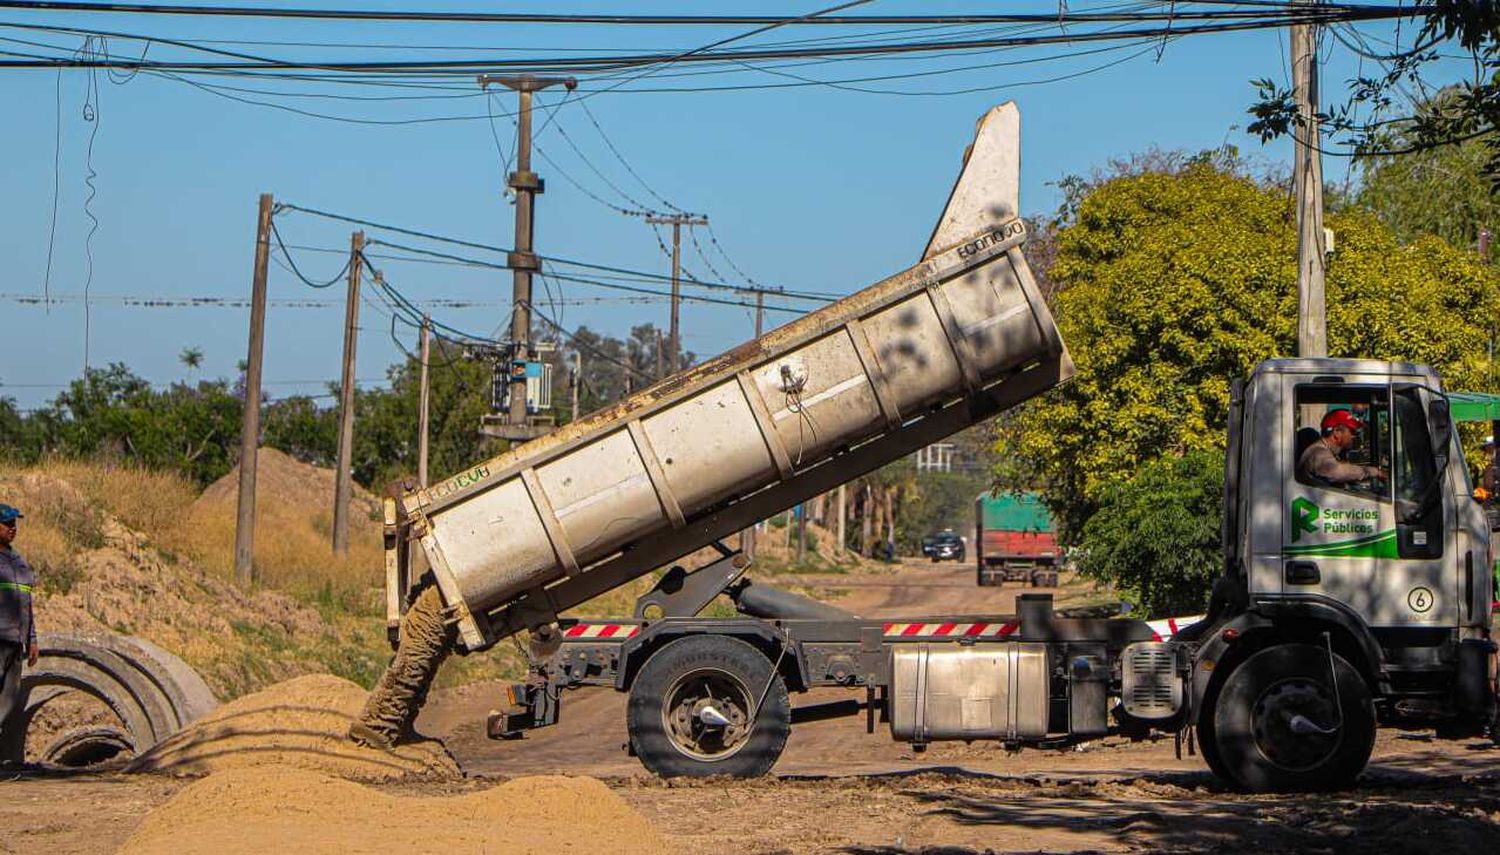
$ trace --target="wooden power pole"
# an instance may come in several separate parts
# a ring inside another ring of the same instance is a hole
[[[573,77],[539,77],[529,74],[516,75],[480,75],[478,81],[482,89],[493,83],[517,91],[519,98],[516,156],[516,170],[508,175],[508,185],[515,193],[514,249],[508,253],[507,265],[513,272],[513,310],[511,326],[511,354],[505,365],[510,374],[507,418],[502,424],[486,426],[484,433],[512,440],[529,440],[546,432],[545,428],[532,424],[526,401],[527,380],[524,371],[514,371],[516,365],[532,359],[531,334],[531,308],[532,276],[540,272],[540,260],[533,250],[535,197],[544,192],[544,183],[531,168],[532,106],[534,93],[559,84],[571,92],[577,85]]]
[[[418,433],[418,477],[420,486],[425,488],[430,485],[428,479],[429,429],[429,403],[430,399],[429,378],[431,321],[429,315],[424,314],[421,327],[420,346],[420,371]]]
[[[1298,322],[1297,355],[1304,357],[1327,356],[1325,285],[1326,241],[1323,223],[1323,189],[1319,124],[1317,119],[1318,87],[1316,60],[1315,27],[1310,24],[1296,24],[1291,31],[1291,46],[1294,96],[1299,119],[1294,125],[1294,185],[1297,202],[1298,249]],[[1301,0],[1310,6],[1314,0]]]
[[[680,300],[681,252],[681,226],[708,225],[708,217],[689,214],[674,214],[672,215],[650,215],[645,218],[645,223],[653,225],[671,225],[673,230],[672,257],[672,280],[670,318],[668,346],[667,373],[675,373],[681,369],[681,345],[679,315]]]
[[[244,588],[254,582],[253,553],[257,466],[267,278],[273,210],[272,194],[261,194],[259,202],[252,285],[252,296],[243,410],[235,549],[235,580]]]
[[[361,230],[351,235],[346,302],[343,360],[340,393],[340,425],[334,500],[332,542],[334,551],[346,555],[349,545],[349,509],[352,491],[352,453],[355,401],[357,335],[364,235]]]

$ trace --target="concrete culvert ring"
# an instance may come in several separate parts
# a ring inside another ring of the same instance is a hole
[[[40,656],[37,665],[23,672],[20,703],[0,735],[0,759],[19,763],[29,758],[51,763],[57,757],[69,758],[67,765],[89,765],[107,759],[125,759],[157,743],[217,706],[211,692],[196,673],[178,658],[148,642],[126,636],[42,634],[39,638]],[[110,714],[61,724],[63,730],[111,729],[115,735],[78,733],[65,745],[57,745],[59,726],[45,711],[48,706],[74,696],[90,698]],[[34,728],[40,715],[47,726]],[[38,739],[47,741],[45,749],[34,743]]]
[[[56,739],[41,752],[42,760],[48,764],[72,768],[86,768],[134,756],[136,749],[128,734],[117,728],[109,727],[82,727],[67,732]]]

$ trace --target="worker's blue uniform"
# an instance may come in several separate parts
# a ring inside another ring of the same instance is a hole
[[[33,618],[32,594],[36,581],[34,571],[21,555],[12,548],[0,548],[0,730],[11,714],[20,694],[22,668],[26,661],[29,646],[37,641]]]

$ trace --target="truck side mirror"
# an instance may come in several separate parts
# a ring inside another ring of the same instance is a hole
[[[1451,416],[1449,400],[1443,395],[1434,393],[1428,403],[1428,416],[1429,428],[1434,455],[1446,458],[1451,441],[1453,425]]]

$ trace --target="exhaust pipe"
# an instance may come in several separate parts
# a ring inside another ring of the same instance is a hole
[[[848,620],[856,619],[855,615],[811,598],[766,585],[756,583],[747,579],[737,584],[728,592],[740,613],[757,618],[770,619]]]

